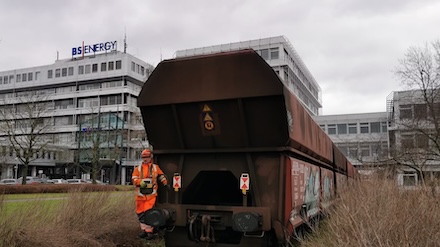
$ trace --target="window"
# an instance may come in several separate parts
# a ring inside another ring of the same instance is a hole
[[[8,76],[4,76],[3,78],[4,84],[8,84]]]
[[[347,134],[347,124],[337,124],[338,135],[339,134]]]
[[[358,149],[357,145],[355,146],[356,145],[352,145],[348,147],[349,154],[348,152],[349,157],[356,158],[357,160],[358,156]]]
[[[387,131],[388,123],[386,122],[381,122],[381,129],[383,133],[386,133]]]
[[[131,69],[134,73],[135,71],[135,63],[133,62],[131,62]]]
[[[357,123],[352,123],[348,124],[348,133],[351,134],[357,134]]]
[[[361,144],[360,149],[361,153],[360,151],[362,157],[369,157],[370,155],[370,149],[369,145],[362,145]]]
[[[381,123],[379,122],[372,122],[371,124],[370,122],[371,132],[372,133],[380,133],[381,127]]]
[[[413,135],[409,134],[402,134],[401,137],[401,144],[403,149],[410,149],[414,148],[414,146]]]
[[[66,77],[67,75],[67,68],[62,68],[62,77]]]
[[[325,125],[319,125],[321,129],[325,132]]]
[[[62,93],[76,91],[76,87],[74,86],[70,86],[66,87],[60,87],[56,88],[56,93]]]
[[[123,68],[122,67],[122,62],[123,61],[119,60],[117,61],[116,62],[116,70]]]
[[[74,67],[69,67],[68,70],[68,75],[71,76],[74,74]]]
[[[78,74],[84,74],[84,67],[85,66],[82,65],[78,66]]]
[[[86,65],[85,68],[85,74],[87,74],[91,72],[91,65]]]
[[[93,83],[95,84],[91,84],[79,85],[79,91],[92,90],[101,88],[100,87],[100,83]]]
[[[419,120],[426,119],[428,114],[427,113],[427,108],[426,104],[415,104],[414,107],[414,117]]]
[[[73,99],[64,99],[66,100],[61,100],[55,101],[55,109],[64,109],[73,108],[74,106]]]
[[[17,82],[21,82],[21,74],[17,74],[16,79]],[[0,82],[0,84],[1,84],[1,83]]]
[[[28,81],[32,81],[33,79],[33,73],[28,73]]]
[[[369,123],[360,123],[360,133],[369,133]]]
[[[268,60],[269,58],[269,50],[267,49],[262,49],[261,52],[261,56],[264,60]]]
[[[55,72],[55,77],[57,78],[61,76],[61,69],[56,69]]]
[[[429,147],[429,139],[426,135],[420,134],[418,134],[414,137],[416,137],[415,142],[416,140],[416,147],[418,148],[425,149]]]
[[[405,172],[405,175],[404,173],[402,178],[403,180],[403,185],[406,186],[413,186],[417,185],[417,175],[414,173],[409,173]]]
[[[122,99],[121,95],[112,95],[108,96],[104,96],[100,98],[100,101],[101,105],[113,105],[120,104],[122,103]]]
[[[48,79],[54,78],[53,77],[53,70],[48,70]]]
[[[63,116],[61,117],[55,117],[55,125],[58,126],[72,125],[73,123],[73,116]]]
[[[108,63],[104,62],[102,63],[101,64],[101,71],[106,71],[107,69],[107,64]]]
[[[112,61],[108,63],[108,70],[114,70],[114,62]]]
[[[412,117],[412,109],[411,105],[401,105],[399,106],[400,110],[400,119],[411,119]]]
[[[80,108],[84,108],[95,107],[99,106],[99,100],[96,96],[96,98],[92,98],[80,99],[78,101],[78,107]]]
[[[35,72],[35,80],[38,80],[40,73],[40,71],[36,71],[38,72]]]
[[[14,75],[10,75],[9,78],[9,82],[12,83],[14,82],[13,78],[14,80]]]
[[[270,49],[270,53],[271,59],[279,59],[279,50],[277,46],[276,48],[272,48]]]
[[[145,75],[145,70],[143,66],[141,66],[141,75]]]
[[[98,71],[98,64],[92,64],[92,73],[94,73]]]
[[[336,125],[334,124],[330,124],[327,126],[328,132],[328,134],[331,135],[335,135],[336,133]]]

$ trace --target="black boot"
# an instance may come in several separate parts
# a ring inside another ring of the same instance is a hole
[[[137,237],[142,238],[146,238],[148,234],[147,232],[143,231],[137,235],[139,236]]]

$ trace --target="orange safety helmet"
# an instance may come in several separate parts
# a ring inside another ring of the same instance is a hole
[[[141,158],[148,158],[152,156],[152,154],[150,150],[146,149],[144,149],[141,154]]]

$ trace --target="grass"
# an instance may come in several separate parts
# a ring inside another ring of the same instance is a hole
[[[0,247],[33,247],[45,246],[49,247],[68,246],[97,246],[115,247],[124,246],[129,247],[144,246],[145,242],[137,237],[139,230],[139,224],[134,209],[134,194],[130,192],[102,192],[86,193],[79,191],[76,191],[64,194],[0,195]],[[159,247],[164,245],[160,241],[149,246]],[[64,195],[65,200],[50,200]]]
[[[87,193],[79,191],[73,191],[65,194],[0,195],[0,247],[56,247],[60,246],[115,247],[129,247],[146,246],[146,241],[138,239],[139,225],[135,212],[134,191],[116,192],[112,191]],[[433,191],[431,187],[406,190],[397,187],[393,181],[379,178],[355,182],[346,188],[339,196],[330,216],[316,229],[316,233],[300,243],[302,247],[354,247],[361,246],[370,247],[440,246],[440,194]],[[156,247],[165,247],[164,241],[157,241],[147,246]],[[50,200],[61,196],[65,196],[65,200]]]
[[[385,247],[424,246],[429,247],[440,246],[440,194],[433,192],[431,187],[421,187],[410,190],[405,190],[397,186],[394,181],[376,178],[369,180],[356,182],[351,185],[341,194],[333,211],[330,216],[310,239],[303,242],[301,246],[308,247],[343,247],[364,246]]]

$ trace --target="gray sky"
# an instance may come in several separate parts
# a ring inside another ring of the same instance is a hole
[[[288,38],[323,90],[323,115],[336,114],[374,112],[386,111],[386,95],[403,88],[393,72],[409,46],[422,46],[426,43],[439,39],[440,14],[440,1],[432,0],[326,0],[319,1],[255,0],[94,0],[0,0],[0,71],[52,64],[56,59],[58,50],[60,59],[71,57],[71,48],[86,44],[92,44],[116,40],[121,51],[125,30],[127,34],[128,52],[155,66],[162,59],[172,58],[176,50],[185,49],[283,35]]]

